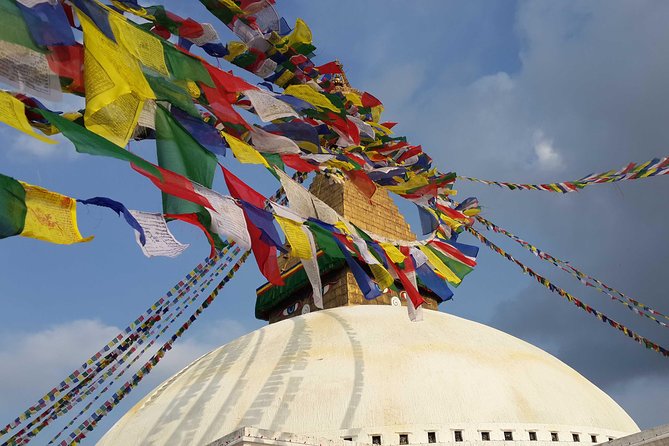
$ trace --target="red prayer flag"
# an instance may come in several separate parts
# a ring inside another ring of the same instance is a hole
[[[47,55],[48,67],[61,78],[73,79],[67,87],[69,92],[84,93],[83,67],[84,47],[80,44],[69,46],[49,46],[50,51]]]
[[[425,301],[413,284],[406,275],[405,272],[394,263],[392,261],[384,251],[388,264],[393,268],[401,282],[404,289],[407,293],[413,304],[416,309],[425,302]],[[407,258],[404,262],[412,262],[411,258]]]
[[[276,247],[266,243],[262,239],[262,231],[256,226],[252,222],[244,212],[245,219],[251,242],[252,251],[256,260],[259,269],[265,278],[274,285],[282,287],[285,283],[282,279],[277,259],[277,251]]]
[[[361,101],[364,107],[373,107],[377,106],[382,105],[381,101],[372,95],[366,92],[364,92],[361,98]]]
[[[216,256],[216,250],[213,238],[209,232],[205,227],[199,220],[197,214],[193,213],[188,214],[165,214],[164,217],[179,220],[193,225],[197,227],[203,231],[209,242],[211,248],[209,257],[212,258]]]
[[[197,22],[190,18],[184,19],[186,20],[180,18],[181,22],[178,32],[180,36],[188,39],[192,39],[197,38],[203,35],[204,30],[201,24]]]
[[[143,175],[153,182],[161,191],[166,193],[200,205],[213,210],[213,207],[207,198],[197,193],[194,189],[193,184],[188,178],[166,169],[156,166],[154,167],[159,170],[163,178],[162,180],[145,170],[132,163],[131,167],[136,171]]]
[[[320,74],[342,74],[343,72],[340,65],[337,62],[333,61],[320,66],[316,67]]]
[[[310,163],[307,161],[301,158],[299,154],[282,154],[281,158],[285,165],[297,171],[303,172],[307,172],[318,171],[319,167]]]
[[[261,194],[253,189],[225,168],[223,165],[219,164],[222,170],[226,184],[231,195],[236,198],[247,202],[258,208],[263,209],[265,206],[266,198]]]
[[[350,171],[345,171],[345,173],[349,179],[358,189],[364,195],[370,200],[374,194],[376,190],[376,185],[363,170],[352,170]]]

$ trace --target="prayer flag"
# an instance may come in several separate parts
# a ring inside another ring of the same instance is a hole
[[[17,0],[17,4],[22,14],[27,26],[35,43],[41,47],[63,45],[74,45],[76,42],[66,15],[60,2],[55,2],[48,0]]]
[[[176,257],[189,247],[189,245],[178,242],[171,233],[162,214],[156,214],[130,210],[129,212],[138,224],[142,232],[136,231],[137,241],[145,256],[150,257],[157,256]],[[144,235],[144,241],[141,240]]]
[[[203,147],[216,155],[226,156],[226,145],[219,131],[215,128],[192,116],[176,107],[172,107],[171,112],[174,119]]]
[[[211,229],[220,236],[227,239],[231,239],[239,245],[243,249],[247,250],[251,248],[251,243],[243,210],[232,198],[221,195],[210,189],[195,185],[197,192],[207,198],[214,209],[208,209],[211,219]]]
[[[297,144],[289,138],[282,136],[273,134],[266,131],[259,127],[253,126],[250,130],[251,140],[255,148],[259,151],[265,153],[292,154],[299,154],[300,150]]]
[[[283,217],[275,215],[275,218],[277,222],[282,229],[290,246],[290,256],[302,259],[308,259],[312,257],[312,251],[310,246],[308,237],[304,232],[302,223]]]
[[[225,181],[228,189],[231,195],[236,198],[247,202],[259,208],[264,208],[266,200],[265,197],[253,189],[237,177],[224,167],[220,165],[223,172]]]
[[[0,238],[18,235],[58,244],[70,244],[90,241],[93,237],[83,238],[78,229],[76,215],[76,200],[40,187],[21,182],[9,177],[0,174]]]
[[[146,241],[144,230],[133,215],[122,203],[105,197],[94,197],[94,198],[83,200],[76,200],[79,202],[86,205],[93,205],[110,208],[119,215],[122,215],[126,221],[137,233],[139,238],[138,239],[141,245],[144,245]]]
[[[316,91],[308,85],[290,85],[284,89],[284,94],[293,96],[299,99],[301,99],[321,109],[329,110],[337,113],[341,112],[326,96]]]
[[[40,114],[63,133],[64,136],[73,143],[77,152],[82,153],[86,153],[91,155],[111,157],[132,163],[143,170],[158,178],[162,177],[161,172],[156,166],[131,152],[120,147],[102,137],[79,125],[55,113],[41,109],[32,110]]]
[[[262,155],[250,145],[231,135],[224,132],[222,132],[225,139],[232,151],[234,155],[241,163],[262,164],[269,168],[270,166]]]
[[[430,264],[449,282],[457,286],[461,281],[461,279],[444,263],[440,257],[427,246],[423,245],[419,245],[418,247],[426,256]]]
[[[8,93],[0,90],[0,121],[43,142],[51,144],[56,144],[57,142],[34,131],[29,122],[25,114],[25,104]]]
[[[453,293],[448,286],[446,282],[433,271],[428,264],[424,264],[416,268],[416,273],[422,284],[444,301],[451,299],[453,297]]]
[[[181,175],[207,188],[211,188],[217,163],[214,155],[205,149],[187,132],[178,124],[167,110],[160,106],[156,109],[156,143],[158,154],[158,162],[161,167]],[[163,193],[163,208],[165,214],[179,214],[198,213],[202,211],[201,207],[192,202]]]
[[[86,109],[84,121],[87,128],[123,148],[131,137],[138,120],[145,99],[155,99],[155,95],[149,86],[136,59],[122,46],[106,37],[86,15],[80,12],[78,16],[84,33],[84,76],[86,96]]]
[[[24,228],[27,209],[25,202],[26,191],[21,184],[13,178],[0,174],[0,239],[20,234]]]
[[[295,110],[288,104],[276,98],[272,93],[257,89],[247,90],[242,93],[248,98],[257,114],[260,119],[266,122],[270,122],[280,118],[293,117],[299,117]]]

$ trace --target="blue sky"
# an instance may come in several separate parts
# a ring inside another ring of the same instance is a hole
[[[337,58],[343,63],[352,84],[377,96],[386,106],[385,119],[401,122],[395,129],[431,154],[440,170],[484,178],[522,182],[567,180],[668,154],[669,141],[669,91],[668,87],[669,5],[665,2],[546,2],[354,1],[326,2],[279,0],[277,8],[291,23],[299,16],[310,25],[318,51],[316,61],[324,63]],[[209,247],[199,232],[178,222],[170,225],[175,237],[192,246],[177,259],[144,258],[130,229],[109,210],[80,206],[79,221],[82,234],[97,236],[91,243],[65,247],[17,237],[0,242],[0,287],[4,309],[0,316],[0,419],[9,420],[98,348],[206,256]],[[458,197],[478,196],[486,218],[641,301],[669,313],[664,276],[669,259],[666,201],[669,178],[597,186],[566,196],[537,192],[513,192],[470,183],[457,182]],[[669,385],[666,380],[669,363],[537,285],[508,262],[482,246],[478,266],[441,310],[497,327],[541,347],[571,365],[617,400],[643,428],[669,422]],[[160,211],[160,192],[122,162],[76,154],[69,142],[49,147],[2,126],[0,133],[6,143],[0,157],[3,173],[77,198],[108,196],[135,210]],[[264,281],[251,260],[155,372],[101,426],[99,434],[150,389],[204,352],[264,324],[253,317],[254,289]],[[666,347],[669,343],[667,332],[595,293],[510,242],[490,236],[517,257],[596,308]],[[277,189],[277,182],[259,167],[242,166],[229,156],[223,163],[266,195]],[[164,2],[181,15],[217,24],[198,2]],[[131,142],[131,149],[152,160],[155,156],[153,144]],[[416,222],[413,208],[399,203],[411,222]],[[224,41],[233,38],[226,28],[216,25]],[[242,71],[222,61],[221,66],[242,75]],[[215,188],[226,191],[219,176]]]

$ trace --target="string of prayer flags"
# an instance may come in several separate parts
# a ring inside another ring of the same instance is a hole
[[[221,261],[211,274],[211,268],[217,261],[213,261],[200,272],[195,273],[191,272],[185,278],[189,284],[171,301],[161,301],[157,307],[152,307],[148,314],[153,312],[153,316],[144,319],[144,314],[137,319],[144,321],[113,350],[105,349],[101,350],[90,368],[78,376],[77,386],[66,386],[71,376],[61,383],[63,394],[50,392],[49,407],[43,412],[6,441],[12,444],[22,444],[39,433],[44,428],[61,415],[71,410],[73,403],[78,402],[93,392],[97,386],[105,382],[124,361],[161,325],[155,322],[173,317],[151,342],[153,342],[170,327],[176,318],[193,302],[199,297],[200,292],[204,291],[218,274],[221,269],[229,265],[232,259],[229,255],[222,259],[225,252],[220,252]],[[210,274],[198,291],[191,292],[191,286],[195,286],[199,280],[206,276]],[[109,387],[108,384],[83,410],[87,410]],[[166,314],[170,310],[174,311],[178,310],[178,316],[172,317],[174,313]],[[141,353],[133,359],[131,363],[141,358]],[[234,255],[238,254],[238,250],[233,250]],[[120,378],[122,371],[114,381]],[[73,423],[74,419],[62,431]],[[141,351],[146,351],[149,345]],[[99,374],[106,369],[105,373]],[[129,333],[127,328],[125,334]]]
[[[86,397],[94,392],[98,386],[106,383],[105,387],[74,416],[52,439],[48,444],[53,444],[64,433],[105,393],[122,377],[124,373],[146,353],[172,325],[200,296],[211,284],[235,259],[239,254],[239,247],[234,247],[229,252],[225,250],[219,253],[221,259],[216,266],[202,282],[198,284],[199,278],[193,282],[193,286],[198,285],[195,291],[178,299],[174,299],[169,307],[167,306],[161,311],[160,320],[165,322],[161,329],[161,323],[156,323],[141,332],[135,344],[140,347],[146,341],[146,345],[131,358],[136,349],[128,349],[113,366],[95,381],[88,385],[84,392],[80,392],[76,398],[64,400],[57,415],[70,411],[76,403],[83,401]],[[106,382],[122,364],[126,365],[110,382]],[[55,418],[51,415],[50,419]],[[29,435],[33,436],[31,431]]]
[[[612,299],[626,306],[639,315],[650,319],[654,321],[658,324],[669,328],[669,324],[659,320],[654,316],[669,320],[668,316],[656,310],[645,304],[640,302],[605,284],[598,279],[584,273],[567,262],[557,258],[527,242],[519,237],[487,220],[477,215],[477,220],[483,224],[486,229],[505,235],[533,253],[537,257],[550,263],[575,277],[586,286],[592,287],[608,296]]]
[[[620,331],[635,341],[649,349],[656,351],[665,357],[669,357],[669,350],[659,345],[640,335],[612,319],[595,309],[585,304],[574,296],[562,289],[558,287],[507,253],[489,240],[473,228],[469,227],[465,229],[473,235],[492,250],[518,266],[527,274],[552,292],[558,294],[579,308],[596,317],[601,321]]]
[[[73,441],[78,443],[86,437],[87,433],[91,431],[104,416],[106,415],[130,393],[155,367],[172,347],[173,343],[183,335],[193,324],[207,307],[211,305],[225,285],[230,281],[248,256],[248,251],[241,256],[237,262],[222,280],[196,310],[187,321],[182,324],[179,328],[141,368],[128,380],[109,398],[99,406],[92,415],[78,426],[70,435]]]
[[[82,238],[78,228],[76,214],[76,200],[71,198],[43,188],[18,181],[10,177],[0,174],[0,239],[16,235],[37,239],[58,244],[71,244],[91,241],[93,237]]]
[[[458,176],[459,179],[471,181],[489,185],[495,185],[499,187],[511,190],[537,190],[561,193],[568,193],[577,191],[593,184],[611,183],[614,182],[639,179],[669,174],[669,157],[651,159],[639,165],[631,163],[621,169],[609,171],[597,174],[590,174],[578,180],[565,182],[541,184],[527,184],[493,181],[464,176]]]

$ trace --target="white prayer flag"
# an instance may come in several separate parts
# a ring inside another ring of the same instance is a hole
[[[145,212],[131,210],[129,211],[143,229],[145,236],[146,243],[142,246],[139,232],[135,231],[136,240],[146,257],[161,256],[174,257],[179,255],[190,246],[187,244],[183,244],[176,240],[170,231],[162,214],[149,213]]]

